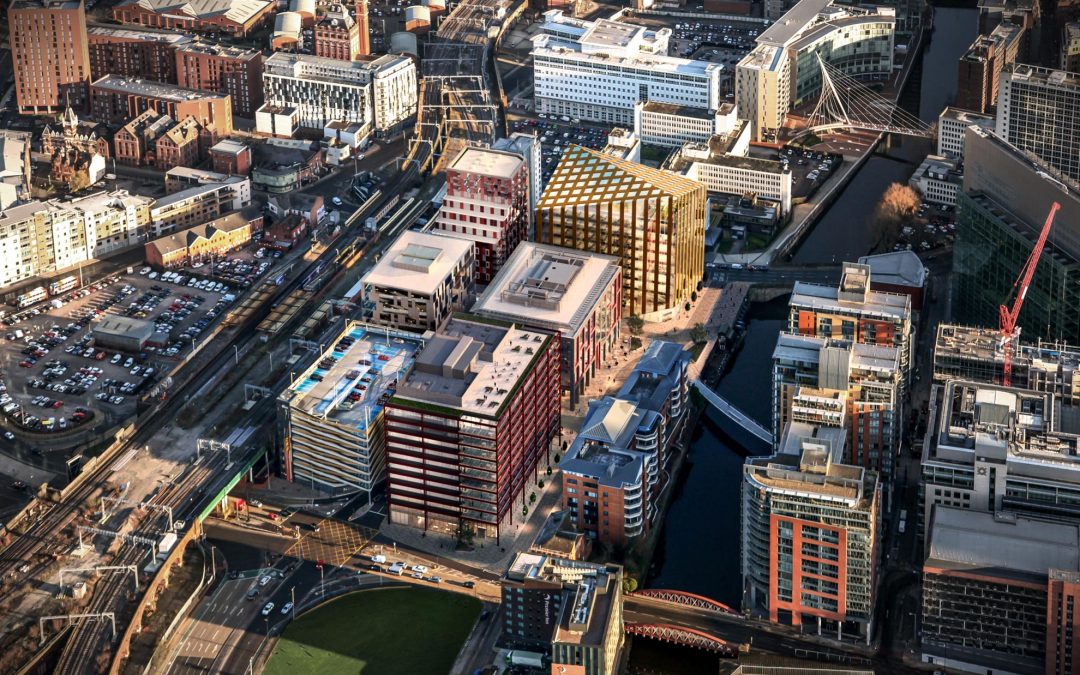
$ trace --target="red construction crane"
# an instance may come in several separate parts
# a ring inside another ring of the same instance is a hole
[[[1016,323],[1028,290],[1044,248],[1055,216],[1060,208],[1060,203],[1054,202],[1044,224],[1039,237],[1025,265],[1010,291],[1010,295],[1016,293],[1011,309],[1004,304],[999,306],[999,317],[1000,329],[1003,341],[1004,358],[1003,385],[1011,386],[1012,360]]]

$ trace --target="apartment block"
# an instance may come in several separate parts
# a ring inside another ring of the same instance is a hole
[[[923,567],[921,661],[956,672],[1034,675],[1071,673],[1072,637],[1075,619],[1070,610],[1080,575],[1080,531],[1075,523],[1053,523],[1009,513],[979,513],[941,506],[934,512],[929,531],[927,555]]]
[[[1015,64],[1010,68],[1002,70],[995,132],[1004,140],[1022,150],[1033,154],[1057,171],[1075,181],[1080,181],[1080,74],[1028,65]]]
[[[253,119],[256,111],[263,103],[262,79],[263,75],[263,56],[259,50],[225,45],[212,42],[198,41],[179,46],[176,51],[177,86],[185,88],[226,94],[230,97],[233,113],[244,118]]]
[[[204,223],[217,218],[231,211],[240,210],[250,203],[251,186],[249,178],[238,176],[230,176],[221,182],[207,183],[178,191],[155,201],[151,209],[152,223],[149,234],[154,238]]]
[[[982,114],[992,113],[997,104],[999,81],[1003,70],[1016,62],[1020,54],[1025,32],[1022,27],[1009,23],[1004,23],[997,26],[987,35],[978,35],[966,53],[960,57],[956,100],[955,105],[959,108]]]
[[[279,419],[284,427],[283,466],[286,480],[334,494],[369,493],[386,479],[386,439],[385,406],[393,395],[398,382],[410,374],[416,354],[425,346],[425,340],[417,335],[349,321],[331,344],[307,370],[295,378],[291,386],[278,397]]]
[[[900,445],[903,416],[903,374],[899,367],[899,352],[897,348],[801,335],[780,334],[773,355],[773,419],[774,439],[781,440],[783,431],[791,421],[844,430],[847,438],[844,462],[876,471],[890,478],[894,472],[894,460]]]
[[[521,132],[513,132],[507,137],[497,139],[492,146],[493,149],[517,154],[525,160],[527,166],[529,181],[529,227],[526,239],[530,241],[534,239],[535,226],[534,219],[536,208],[544,188],[542,172],[542,154],[540,141],[535,133],[529,134]]]
[[[57,114],[70,105],[82,111],[88,103],[88,90],[91,74],[84,6],[81,0],[13,0],[8,9],[9,42],[14,73],[15,101],[20,114]]]
[[[623,301],[625,314],[642,316],[650,320],[663,320],[675,316],[694,291],[704,272],[704,233],[706,221],[706,190],[700,183],[667,171],[654,169],[572,144],[564,153],[538,205],[536,223],[536,239],[541,243],[614,256],[620,259],[623,269]]]
[[[994,116],[975,113],[954,107],[946,107],[939,116],[937,129],[938,133],[936,154],[958,161],[962,161],[964,157],[964,142],[967,126],[977,125],[989,130],[993,129],[995,123]]]
[[[650,347],[617,396],[591,401],[581,429],[560,465],[563,476],[562,508],[569,510],[571,523],[587,536],[609,547],[620,547],[649,532],[657,516],[657,502],[666,482],[664,478],[672,445],[684,427],[688,383],[687,368],[690,358],[679,344],[656,341]]]
[[[796,282],[789,304],[789,318],[788,333],[806,335],[897,348],[899,355],[899,364],[906,386],[912,359],[912,336],[914,331],[910,296],[872,290],[870,266],[853,263],[844,263],[840,285],[835,287]]]
[[[455,312],[464,311],[472,301],[474,286],[474,244],[467,240],[410,231],[404,231],[391,245],[377,263],[362,278],[362,312],[373,323],[391,328],[421,333],[440,330]]]
[[[533,80],[536,108],[538,112],[626,126],[634,125],[635,104],[645,101],[712,110],[720,109],[722,103],[721,84],[723,67],[719,64],[666,56],[671,29],[652,30],[632,24],[602,19],[586,21],[569,17],[559,10],[545,12],[540,34],[534,36],[531,54],[534,64]]]
[[[744,586],[744,609],[768,617],[771,622],[787,624],[820,634],[871,639],[876,599],[876,575],[880,553],[880,486],[875,472],[842,463],[844,431],[793,421],[784,431],[778,452],[771,457],[749,458],[744,465],[742,486],[741,567]]]
[[[347,61],[355,60],[360,54],[360,37],[358,24],[349,14],[343,5],[337,4],[330,6],[328,10],[314,26],[314,52],[316,56]]]
[[[92,117],[107,124],[125,124],[147,110],[152,109],[175,120],[182,120],[190,116],[206,129],[218,135],[228,135],[233,131],[231,99],[230,95],[187,89],[172,85],[111,75],[94,80],[90,88]]]
[[[615,353],[620,334],[622,279],[622,270],[616,258],[527,242],[522,242],[472,307],[473,313],[555,333],[560,336],[562,389],[569,394],[570,405],[575,406],[603,363]]]
[[[488,284],[521,242],[527,238],[529,221],[529,186],[528,167],[523,157],[514,153],[467,146],[448,167],[446,173],[446,193],[432,230],[472,241],[475,245],[475,277],[478,284]]]
[[[170,31],[97,25],[87,27],[90,73],[92,81],[111,74],[129,78],[141,78],[164,83],[177,84],[176,49],[193,41],[191,36]]]
[[[504,622],[502,638],[506,643],[541,651],[550,655],[553,669],[563,672],[577,672],[590,675],[613,675],[617,672],[624,640],[622,612],[622,568],[614,564],[598,564],[533,553],[516,553],[501,581]]]
[[[453,536],[466,527],[479,539],[493,539],[498,546],[500,535],[524,520],[541,463],[558,434],[560,420],[558,343],[554,335],[468,315],[459,315],[450,320],[417,354],[412,371],[400,381],[386,411],[390,522]]]

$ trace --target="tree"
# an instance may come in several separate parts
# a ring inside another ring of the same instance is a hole
[[[636,336],[641,334],[644,325],[644,321],[639,315],[633,315],[626,318],[627,325],[632,335]]]
[[[697,292],[696,290],[691,292],[691,302],[696,302],[698,297]]]
[[[692,327],[690,333],[691,339],[696,343],[703,343],[707,341],[708,337],[705,325],[699,322]]]
[[[632,593],[636,591],[638,587],[638,582],[634,577],[630,576],[625,576],[622,583],[624,593]]]
[[[475,532],[467,523],[459,523],[456,533],[457,543],[457,548],[472,548]]]
[[[908,185],[894,182],[888,187],[874,211],[872,224],[877,236],[876,248],[898,237],[900,230],[904,224],[913,220],[920,204],[921,198],[918,192]]]

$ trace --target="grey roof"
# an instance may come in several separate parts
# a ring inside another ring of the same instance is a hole
[[[789,10],[778,20],[757,37],[756,43],[777,47],[784,47],[792,40],[822,11],[831,4],[831,0],[801,0]]]
[[[934,509],[927,560],[941,564],[991,568],[1044,575],[1051,569],[1077,571],[1080,567],[1080,526],[1033,519],[1006,513],[998,514],[938,506]]]
[[[577,438],[625,446],[636,431],[640,416],[635,405],[630,402],[609,397],[605,397],[599,401],[590,401],[588,412]]]
[[[219,16],[223,16],[232,21],[239,23],[244,23],[256,15],[270,4],[267,0],[126,0],[117,6],[137,5],[142,8],[157,13],[163,13],[187,16],[204,20]]]
[[[659,375],[666,375],[670,373],[677,362],[682,358],[689,358],[681,344],[660,340],[656,340],[649,345],[635,369],[641,371]]]
[[[917,254],[912,251],[905,250],[860,257],[858,263],[868,265],[871,269],[871,283],[876,282],[922,288],[925,285],[928,273],[927,269],[922,263]]]

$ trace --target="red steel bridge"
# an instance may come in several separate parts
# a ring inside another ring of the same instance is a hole
[[[631,597],[649,599],[700,609],[709,610],[740,617],[742,616],[739,612],[722,603],[703,596],[683,591],[659,589],[645,589],[626,594]]]
[[[738,653],[738,646],[693,628],[663,624],[625,623],[624,628],[626,633],[633,635],[662,641],[688,647],[706,650],[728,657],[736,657]]]

